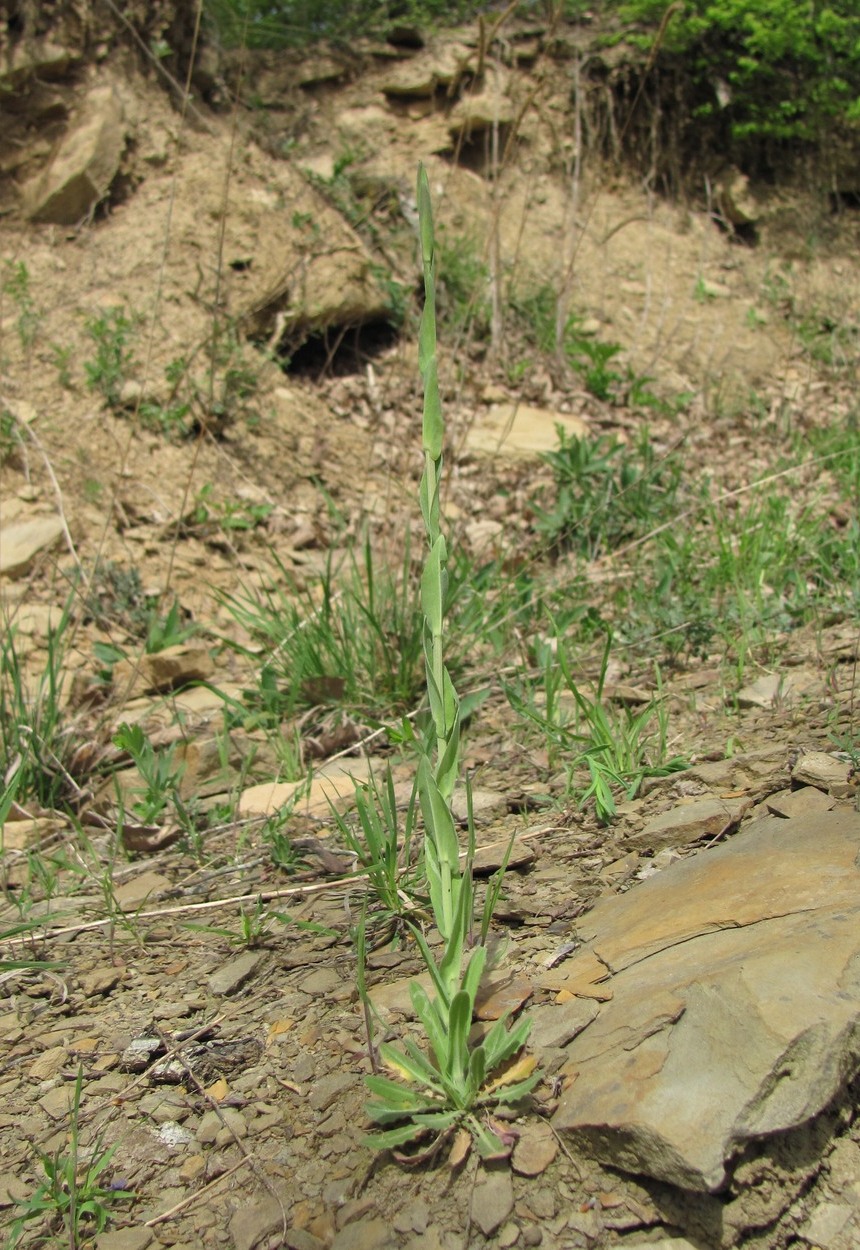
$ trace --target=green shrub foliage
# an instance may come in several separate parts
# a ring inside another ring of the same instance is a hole
[[[711,121],[714,130],[729,141],[736,156],[752,156],[775,147],[820,142],[834,123],[854,127],[860,123],[860,5],[854,0],[708,0],[688,0],[668,16],[654,63],[658,73],[661,66],[680,68],[694,90],[693,122]],[[638,40],[650,49],[668,9],[665,0],[626,0],[616,7],[623,22],[639,26]]]

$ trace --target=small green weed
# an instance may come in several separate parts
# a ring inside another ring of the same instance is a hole
[[[100,559],[96,564],[89,582],[84,599],[84,609],[87,616],[103,629],[120,626],[134,636],[142,636],[147,627],[152,611],[152,598],[145,595],[139,571],[133,566],[127,567],[105,559]]]
[[[25,262],[6,262],[4,264],[4,274],[2,284],[2,293],[10,298],[15,307],[17,315],[15,326],[21,346],[29,361],[37,340],[42,322],[42,316],[33,299],[30,287],[30,274]]]
[[[142,426],[173,441],[181,441],[192,433],[191,406],[189,402],[175,402],[164,405],[151,402],[144,402],[140,404],[139,415]]]
[[[169,807],[177,805],[179,787],[184,769],[184,764],[175,761],[175,745],[162,752],[157,752],[150,740],[139,725],[132,725],[122,722],[113,738],[114,745],[128,754],[138,771],[142,784],[135,789],[135,797],[131,809],[137,819],[144,825],[156,825],[162,822]]]
[[[108,407],[116,409],[120,404],[123,385],[135,363],[134,353],[129,345],[134,329],[134,323],[121,307],[112,307],[97,316],[89,318],[85,324],[85,332],[95,347],[95,358],[83,363],[88,388],[101,395]]]
[[[266,502],[254,502],[243,500],[233,500],[215,501],[214,496],[214,486],[210,483],[206,483],[197,494],[189,523],[195,527],[215,526],[221,530],[232,531],[249,531],[265,524],[274,509],[274,505]]]
[[[302,707],[335,704],[376,712],[411,710],[420,694],[422,678],[422,617],[406,559],[401,577],[378,565],[368,538],[364,545],[361,561],[351,556],[340,586],[330,559],[317,587],[299,590],[285,566],[275,588],[257,593],[225,596],[224,602],[235,619],[266,646],[272,657],[262,672],[259,695],[271,712],[283,719]]]
[[[186,923],[183,927],[191,931],[213,934],[224,938],[233,946],[245,949],[257,949],[269,944],[277,926],[293,926],[301,931],[327,936],[336,936],[333,930],[316,923],[297,919],[289,914],[273,909],[262,897],[258,897],[253,908],[240,907],[238,929]]]
[[[171,647],[182,645],[195,634],[197,628],[195,624],[184,625],[181,606],[178,599],[173,599],[165,616],[159,616],[155,607],[150,611],[146,625],[145,648],[147,654],[155,654]]]
[[[488,266],[481,243],[474,234],[457,235],[440,229],[438,245],[441,277],[438,295],[440,321],[456,336],[468,331],[473,338],[486,339],[490,332],[491,310]]]
[[[676,457],[659,458],[645,431],[633,449],[611,436],[580,438],[569,436],[559,427],[560,448],[542,457],[553,473],[552,496],[545,505],[543,495],[533,500],[535,530],[555,552],[575,551],[591,560],[662,524],[675,513],[681,481],[681,465]]]
[[[381,785],[373,776],[367,784],[357,784],[355,789],[356,815],[355,821],[332,808],[332,814],[343,841],[356,858],[358,866],[365,875],[378,908],[370,917],[375,928],[398,931],[403,929],[405,921],[429,918],[423,865],[414,863],[413,850],[417,797],[414,789],[402,820],[398,808],[390,766]]]
[[[637,374],[627,364],[620,368],[612,364],[623,352],[622,344],[602,341],[586,330],[583,318],[575,313],[568,314],[559,334],[557,319],[558,294],[551,285],[545,285],[522,292],[513,291],[509,298],[515,324],[526,339],[545,356],[563,359],[582,379],[587,390],[602,402],[671,411],[684,407],[691,396],[679,396],[673,403],[659,399],[649,388],[650,378]],[[520,375],[528,370],[524,361],[512,366]]]
[[[717,297],[716,293],[711,285],[700,275],[697,279],[694,287],[693,296],[696,301],[700,303],[709,303],[714,301]]]
[[[74,383],[71,368],[75,355],[75,349],[71,346],[65,346],[54,343],[50,348],[54,364],[57,370],[59,385],[66,390],[72,390]]]
[[[17,460],[20,450],[23,445],[23,440],[19,424],[13,413],[7,409],[1,409],[0,414],[0,466],[8,462],[12,462]]]
[[[79,1067],[70,1114],[69,1147],[67,1154],[59,1148],[52,1154],[36,1151],[43,1176],[32,1195],[16,1204],[23,1210],[10,1223],[9,1250],[16,1246],[26,1228],[34,1221],[39,1221],[46,1234],[53,1236],[62,1230],[67,1245],[73,1250],[78,1250],[106,1229],[113,1203],[136,1197],[133,1192],[103,1184],[103,1178],[117,1151],[118,1144],[105,1149],[99,1140],[85,1152],[79,1142],[79,1123],[83,1076]]]

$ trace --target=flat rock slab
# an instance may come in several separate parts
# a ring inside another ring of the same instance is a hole
[[[45,515],[7,525],[0,530],[0,575],[14,578],[22,576],[28,571],[39,554],[53,546],[63,534],[63,525],[58,517]]]
[[[837,1096],[860,1067],[860,813],[845,808],[786,819],[768,816],[721,847],[675,864],[627,894],[601,901],[579,926],[586,948],[542,979],[544,984],[582,994],[603,984],[605,1000],[594,1020],[568,1044],[565,1071],[571,1079],[552,1124],[605,1163],[699,1192],[718,1192],[728,1184],[733,1160],[748,1143],[788,1131],[812,1119]]]
[[[227,996],[236,992],[249,978],[253,976],[263,959],[263,953],[252,951],[245,951],[218,969],[209,979],[209,989],[211,993],[220,996]]]
[[[647,822],[641,831],[631,836],[630,840],[634,845],[648,847],[654,852],[670,847],[689,844],[704,838],[714,838],[722,836],[738,823],[750,804],[750,799],[723,800],[718,798],[705,798],[680,805],[657,815]]]
[[[543,453],[557,449],[559,444],[558,427],[562,427],[568,437],[584,438],[589,432],[587,424],[578,416],[521,404],[496,403],[491,405],[486,413],[480,414],[471,426],[466,438],[466,450],[478,454],[502,455],[514,459],[536,459]]]

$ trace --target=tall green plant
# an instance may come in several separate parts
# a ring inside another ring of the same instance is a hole
[[[429,1056],[409,1039],[402,1050],[383,1043],[379,1058],[399,1079],[375,1073],[366,1080],[375,1099],[368,1104],[368,1115],[386,1130],[369,1138],[379,1148],[399,1147],[429,1133],[437,1138],[461,1124],[469,1129],[484,1157],[504,1153],[502,1139],[477,1115],[478,1109],[520,1100],[538,1081],[530,1059],[488,1085],[487,1078],[523,1048],[531,1025],[525,1018],[509,1029],[507,1017],[499,1019],[481,1043],[472,1047],[469,1037],[478,990],[487,960],[486,936],[497,889],[490,892],[479,941],[462,967],[475,920],[472,866],[474,839],[470,829],[470,848],[462,864],[451,802],[460,767],[460,702],[445,661],[445,608],[448,573],[448,548],[441,528],[440,495],[444,426],[438,382],[436,348],[436,262],[429,185],[423,166],[418,174],[418,199],[425,300],[419,335],[419,365],[424,387],[422,442],[425,464],[420,486],[420,504],[429,548],[421,580],[424,657],[430,720],[426,738],[418,747],[417,788],[424,825],[424,865],[434,922],[443,945],[438,959],[418,924],[407,919],[429,975],[431,994],[415,981],[410,987],[411,1001],[429,1042]]]

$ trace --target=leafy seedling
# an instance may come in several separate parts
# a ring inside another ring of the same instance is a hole
[[[136,1197],[134,1192],[104,1184],[104,1176],[118,1149],[118,1143],[105,1150],[98,1140],[85,1159],[79,1143],[79,1123],[83,1073],[80,1067],[76,1079],[70,1114],[69,1148],[66,1153],[59,1148],[52,1154],[36,1151],[43,1176],[33,1193],[26,1199],[16,1201],[22,1212],[11,1221],[8,1250],[17,1245],[26,1227],[33,1221],[40,1221],[49,1233],[65,1230],[66,1243],[72,1250],[76,1250],[104,1231],[110,1217],[112,1203]]]

